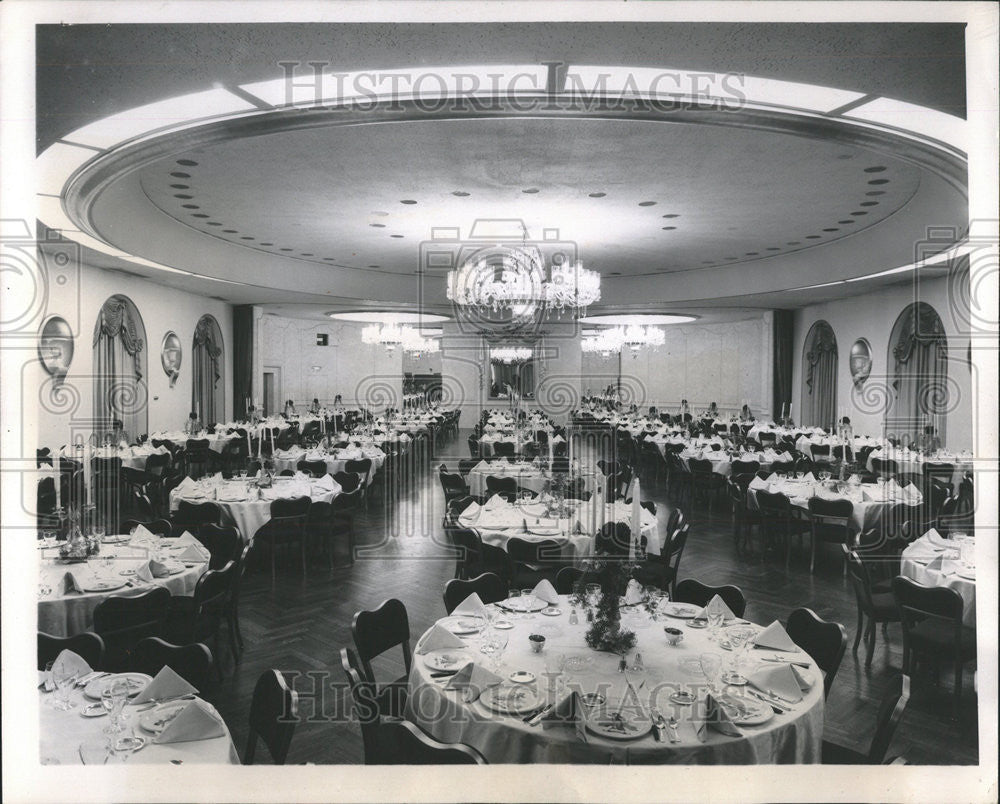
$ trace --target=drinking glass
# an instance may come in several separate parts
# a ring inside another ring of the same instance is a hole
[[[92,528],[92,534],[99,542],[102,541],[106,533],[105,526],[101,523],[95,523]]]
[[[722,611],[714,610],[707,613],[708,629],[708,636],[711,641],[718,641],[719,635],[719,630],[723,624],[724,615]]]
[[[130,756],[145,745],[145,738],[136,735],[132,724],[123,719],[121,728],[113,742],[113,750],[121,762],[126,762]]]
[[[112,694],[111,685],[106,685],[101,692],[100,702],[103,708],[108,714],[108,721],[102,732],[110,737],[118,730],[118,723],[113,714],[115,704]]]
[[[533,593],[533,589],[523,589],[519,592],[525,608],[524,619],[534,619],[535,615],[530,609],[536,605],[536,601]]]
[[[510,588],[508,595],[508,600],[510,601],[511,615],[511,619],[524,619],[524,613],[522,607],[521,594],[521,590]]]
[[[721,669],[722,659],[720,653],[710,652],[700,653],[699,660],[701,669],[703,674],[708,682],[709,687],[712,692],[717,692],[719,674]]]
[[[56,698],[55,707],[66,711],[73,708],[77,705],[69,700],[70,694],[77,677],[68,662],[57,658],[52,667],[52,680],[56,689]]]
[[[588,604],[592,607],[596,608],[599,604],[601,596],[601,588],[600,584],[591,583],[585,586],[586,599]]]
[[[84,765],[103,765],[107,763],[109,756],[109,745],[105,742],[96,742],[92,743],[80,743],[78,751],[81,760]]]
[[[743,625],[729,629],[727,636],[733,649],[733,657],[730,670],[723,674],[722,681],[727,684],[744,684],[748,681],[740,672],[746,653],[748,642],[755,634],[755,630]]]

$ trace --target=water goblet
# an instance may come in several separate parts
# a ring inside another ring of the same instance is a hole
[[[535,619],[535,616],[531,609],[536,605],[536,600],[534,596],[533,589],[520,589],[520,595],[524,609],[524,619]]]
[[[62,661],[57,658],[52,667],[52,680],[56,690],[56,698],[55,707],[62,710],[68,710],[73,708],[77,705],[70,700],[70,693],[77,678],[68,662]]]
[[[719,653],[711,652],[706,652],[699,655],[699,661],[702,672],[706,679],[711,692],[717,692],[718,680],[722,662],[722,658]]]
[[[713,609],[707,613],[708,629],[708,636],[711,641],[719,641],[719,630],[721,627],[724,619],[724,615],[722,611],[717,609]]]
[[[755,630],[744,626],[739,626],[729,629],[728,638],[733,650],[733,657],[730,669],[722,675],[722,681],[726,684],[747,684],[747,679],[739,672],[744,660],[748,641],[755,635]]]

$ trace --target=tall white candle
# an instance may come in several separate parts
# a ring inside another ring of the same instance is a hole
[[[258,444],[258,459],[262,458],[262,444],[264,439],[263,430],[258,428],[259,435]]]
[[[633,482],[632,497],[631,532],[629,556],[630,560],[635,560],[635,548],[641,537],[641,528],[640,481],[637,476]]]
[[[275,450],[274,433],[274,427],[268,428],[270,436],[271,448],[272,454],[272,458]]]
[[[55,496],[57,509],[61,507],[61,474],[60,469],[61,463],[58,448],[51,451],[54,474]]]

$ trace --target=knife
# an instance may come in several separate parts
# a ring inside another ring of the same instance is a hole
[[[810,668],[810,664],[806,662],[797,661],[775,657],[770,658],[768,657],[761,657],[761,661],[794,665],[801,668],[808,669]]]
[[[539,711],[523,719],[524,722],[533,727],[537,725],[545,715],[546,715],[554,708],[555,704],[548,704]]]
[[[769,705],[776,714],[781,714],[786,713],[791,710],[762,694],[752,689],[748,691],[753,697]]]

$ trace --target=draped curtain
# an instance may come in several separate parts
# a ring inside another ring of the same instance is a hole
[[[801,424],[830,428],[835,427],[835,414],[837,394],[837,362],[838,352],[835,334],[827,322],[819,321],[810,329],[806,343],[805,364]]]
[[[945,413],[949,405],[947,353],[947,340],[941,320],[935,309],[922,301],[911,305],[902,313],[893,330],[894,335],[890,344],[890,358],[894,365],[892,385],[895,392],[895,401],[887,425],[888,434],[906,440],[915,440],[927,425],[933,426],[938,436],[944,439]]]
[[[139,313],[129,299],[119,296],[112,296],[104,304],[99,313],[93,341],[94,363],[94,423],[97,434],[109,432],[115,420],[121,421],[126,436],[133,439],[147,432],[148,426],[145,386],[145,332]]]
[[[217,391],[221,375],[222,356],[221,335],[215,319],[210,316],[204,316],[198,323],[195,330],[192,354],[193,371],[192,406],[202,424],[207,426],[218,422],[222,414],[222,396]]]
[[[783,406],[792,402],[792,366],[794,311],[775,309],[773,313],[773,372],[772,401],[773,407],[772,414],[776,421],[780,417]]]
[[[499,361],[491,362],[491,396],[498,396],[506,393],[506,385],[509,385],[523,396],[534,396],[534,369],[533,360],[522,363],[504,363]]]
[[[247,409],[247,403],[252,404],[253,348],[253,308],[250,304],[233,307],[233,409],[235,418],[241,416]]]

